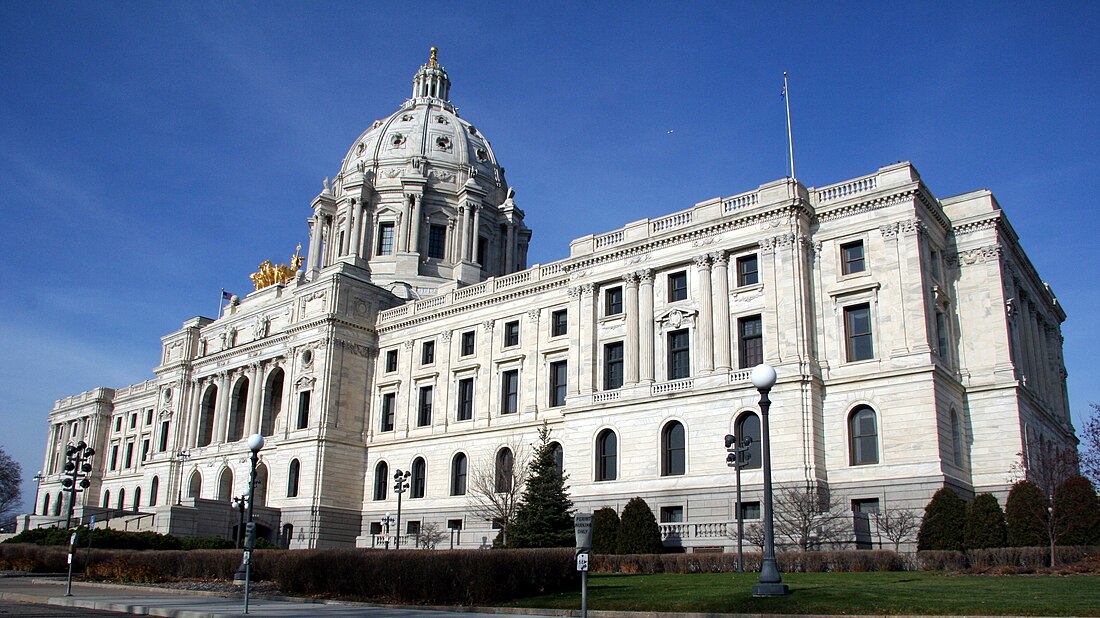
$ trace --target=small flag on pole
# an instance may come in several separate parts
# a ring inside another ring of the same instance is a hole
[[[230,292],[223,289],[222,290],[222,300],[228,301],[232,300],[233,296],[234,295]]]

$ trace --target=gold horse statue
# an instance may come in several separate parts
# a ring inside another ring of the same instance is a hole
[[[266,260],[259,265],[259,271],[250,275],[254,285],[256,291],[272,285],[289,282],[294,279],[296,271],[300,268],[305,258],[299,255],[302,244],[298,243],[295,254],[291,257],[289,265],[273,264],[270,260]]]

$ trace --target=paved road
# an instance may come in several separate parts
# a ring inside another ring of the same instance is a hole
[[[60,618],[83,617],[115,617],[129,615],[124,613],[54,606],[43,604],[36,604],[0,601],[0,618],[16,617],[21,618]]]
[[[1,577],[0,582],[0,603],[30,603],[49,606],[49,612],[56,609],[57,613],[11,614],[18,616],[72,616],[119,615],[114,613],[94,614],[89,610],[94,610],[176,618],[238,618],[243,616],[243,595],[227,596],[198,592],[161,589],[74,583],[72,597],[65,596],[65,580],[25,577]],[[502,613],[518,616],[561,616],[561,612],[548,611],[536,614],[488,609],[469,613],[460,608],[437,610],[427,610],[403,607],[311,602],[307,600],[252,598],[249,616],[280,618],[302,617],[319,618],[439,618],[445,616],[460,616],[464,618],[499,618]]]

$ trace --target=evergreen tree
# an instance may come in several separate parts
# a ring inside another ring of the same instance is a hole
[[[951,488],[944,487],[937,491],[927,505],[918,535],[918,550],[963,550],[963,532],[966,516],[966,504]]]
[[[1078,476],[1066,480],[1056,488],[1053,498],[1053,511],[1055,535],[1058,545],[1089,545],[1100,543],[1100,503],[1090,481],[1082,476]]]
[[[619,516],[613,508],[605,507],[597,510],[593,513],[592,535],[592,553],[606,555],[615,554],[620,523]]]
[[[971,549],[999,548],[1006,546],[1006,526],[1004,514],[996,498],[991,493],[984,493],[977,496],[967,507],[964,535],[964,548]]]
[[[550,430],[545,424],[539,431],[539,444],[530,465],[529,472],[521,503],[517,510],[515,522],[509,527],[508,547],[571,547],[575,543],[573,518],[571,512],[573,505],[566,492],[565,477],[558,468],[555,455],[555,445],[550,440]]]
[[[652,511],[643,498],[635,497],[630,500],[623,510],[617,537],[616,550],[618,554],[644,554],[659,553],[663,550],[660,529]]]
[[[1048,545],[1049,541],[1047,526],[1047,501],[1039,487],[1030,481],[1024,480],[1014,484],[1006,500],[1005,511],[1007,530],[1007,539],[1009,547],[1040,547]]]

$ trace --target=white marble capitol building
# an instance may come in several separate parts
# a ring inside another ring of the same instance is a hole
[[[64,524],[68,498],[60,491],[66,445],[82,440],[95,447],[89,488],[78,496],[75,512],[80,521],[179,534],[230,534],[238,519],[230,498],[246,493],[249,471],[247,435],[264,434],[255,511],[262,535],[293,548],[381,544],[381,518],[397,511],[392,476],[397,469],[413,472],[402,503],[402,533],[427,524],[460,529],[459,547],[482,547],[497,531],[471,507],[474,475],[531,443],[544,422],[552,430],[576,507],[587,511],[643,496],[659,516],[668,543],[692,549],[732,547],[727,525],[735,518],[733,472],[725,463],[724,434],[759,435],[758,394],[748,381],[748,369],[764,361],[778,370],[770,417],[776,483],[825,488],[858,512],[878,508],[922,508],[935,490],[949,484],[964,494],[1005,490],[1018,454],[1037,444],[1076,445],[1068,408],[1060,326],[1066,315],[1030,262],[1004,212],[988,190],[937,198],[910,163],[898,163],[818,189],[789,178],[572,241],[566,257],[550,264],[527,265],[530,231],[489,140],[451,105],[449,77],[434,54],[415,74],[411,98],[354,139],[336,175],[311,202],[309,247],[289,267],[261,269],[254,292],[228,303],[218,319],[195,317],[162,338],[163,356],[149,381],[118,388],[99,388],[59,400],[50,412],[42,480],[33,515],[21,517],[22,527]],[[759,517],[761,470],[743,470],[745,517]]]

